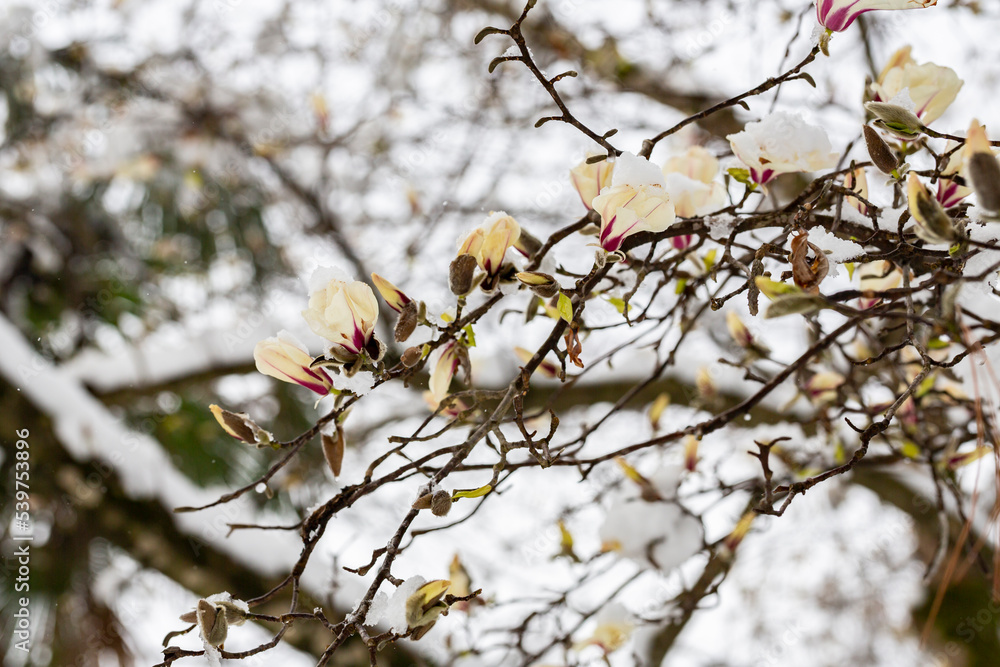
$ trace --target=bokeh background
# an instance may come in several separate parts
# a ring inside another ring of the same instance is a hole
[[[336,264],[362,278],[375,270],[442,311],[447,305],[446,265],[458,236],[493,210],[507,210],[541,238],[581,214],[566,173],[592,147],[568,126],[532,126],[551,110],[548,98],[521,67],[486,68],[507,44],[472,39],[483,26],[510,24],[521,5],[498,1],[164,0],[7,0],[0,8],[0,427],[4,535],[12,511],[14,431],[28,428],[31,448],[33,650],[27,655],[11,649],[12,569],[3,570],[3,665],[149,665],[157,662],[160,642],[199,597],[225,590],[250,596],[273,586],[298,552],[295,535],[229,530],[231,522],[291,522],[335,489],[318,448],[308,448],[263,492],[235,506],[196,515],[174,515],[171,508],[207,501],[262,474],[272,456],[233,444],[207,412],[214,401],[250,414],[286,438],[307,428],[318,414],[311,397],[254,372],[252,345],[282,328],[304,333],[305,278],[318,266]],[[998,617],[974,568],[946,599],[932,644],[920,648],[917,637],[937,580],[923,581],[923,567],[937,547],[938,518],[913,486],[873,471],[813,492],[748,549],[714,606],[689,628],[675,659],[677,665],[998,665]],[[534,54],[547,71],[579,70],[564,86],[575,113],[596,127],[620,129],[615,144],[637,151],[642,139],[711,104],[754,86],[808,50],[815,20],[808,0],[540,1],[525,29]],[[873,14],[831,42],[835,55],[810,69],[818,85],[786,87],[779,97],[717,115],[657,149],[654,160],[696,141],[725,156],[725,136],[776,103],[824,125],[839,150],[858,132],[864,83],[900,45],[913,44],[915,58],[953,67],[967,83],[938,128],[962,130],[970,114],[1000,127],[1000,9],[994,3],[942,0],[936,11]],[[587,490],[525,475],[524,488],[482,526],[436,542],[413,557],[440,577],[456,550],[478,581],[522,591],[564,580],[555,520],[564,505],[587,498]],[[361,587],[340,566],[362,564],[407,502],[408,490],[361,507],[359,517],[341,522],[307,580],[312,603],[345,612]],[[352,420],[346,466],[361,470],[391,430],[427,415],[419,387],[394,390]],[[498,325],[478,333],[483,346],[473,360],[485,386],[517,368],[518,331]],[[451,616],[439,636],[386,652],[385,664],[447,663],[446,643],[482,632]],[[629,364],[619,364],[564,400],[578,418],[621,393]],[[296,626],[281,647],[252,664],[310,665],[325,646],[324,637]],[[695,359],[670,380],[675,402],[693,394]],[[518,565],[516,577],[496,570],[497,549]],[[966,637],[960,622],[979,614],[982,629]],[[368,664],[359,646],[335,664]],[[665,580],[649,599],[665,599],[679,582]],[[704,362],[718,355],[705,334]],[[264,628],[246,629],[255,642],[268,637]],[[586,515],[573,530],[586,535]]]

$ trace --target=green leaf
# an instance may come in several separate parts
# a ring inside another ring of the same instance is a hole
[[[676,286],[675,290],[675,294],[679,295],[683,293],[686,287],[687,279],[679,279]]]
[[[627,304],[623,299],[616,297],[608,297],[607,299],[608,303],[612,305],[620,314],[624,315],[627,309],[630,309],[630,304]]]
[[[739,182],[749,186],[753,185],[750,172],[748,169],[738,168],[730,168],[726,170],[732,178]]]
[[[714,248],[707,252],[703,260],[706,272],[710,272],[715,264],[715,260],[717,255],[717,249]]]
[[[488,484],[478,488],[469,490],[455,490],[452,495],[452,499],[455,500],[462,498],[475,498],[484,496],[492,491],[492,484]]]
[[[774,299],[765,314],[765,319],[771,319],[792,314],[809,314],[825,308],[827,304],[826,300],[820,296],[801,292],[793,294],[788,294]]]
[[[950,346],[950,341],[945,341],[938,337],[935,337],[930,339],[927,343],[927,348],[930,350],[935,350],[944,349]]]
[[[557,305],[557,309],[560,317],[568,323],[572,323],[573,319],[573,307],[571,298],[564,293],[560,293]]]
[[[847,270],[849,275],[849,279],[853,279],[853,274],[855,270],[856,266],[854,262],[850,262],[843,264]]]
[[[801,294],[802,290],[794,285],[776,281],[764,276],[759,276],[755,278],[755,284],[758,290],[762,293],[769,299],[773,301],[782,296],[793,294]]]
[[[476,345],[475,336],[471,322],[463,328],[465,335],[467,347],[475,347]]]

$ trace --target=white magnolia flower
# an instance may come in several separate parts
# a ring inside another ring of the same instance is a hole
[[[329,352],[337,361],[351,362],[365,349],[372,337],[378,317],[378,302],[372,289],[363,282],[340,278],[336,269],[320,268],[315,271],[310,282],[311,291],[307,309],[301,313],[312,331],[332,343]]]
[[[947,108],[955,99],[964,83],[952,69],[930,63],[918,65],[911,55],[911,47],[907,46],[902,48],[893,55],[879,76],[877,81],[870,85],[875,101],[886,102],[892,100],[906,90],[914,106],[913,111],[924,124],[929,124],[941,116]]]
[[[601,214],[600,244],[607,252],[614,252],[619,250],[625,238],[640,232],[662,232],[676,220],[674,207],[666,190],[661,170],[648,161],[629,153],[623,153],[616,161],[611,187],[606,187],[592,202],[593,208]]]
[[[777,112],[764,117],[761,121],[748,123],[743,131],[728,136],[733,152],[749,169],[754,182],[763,185],[779,174],[795,172],[820,170],[834,166],[838,156],[832,149],[828,136],[823,128],[809,124],[799,115],[783,112]]]
[[[719,162],[709,151],[699,146],[693,146],[684,154],[670,158],[665,164],[662,171],[665,179],[665,189],[674,205],[676,217],[687,218],[706,215],[722,208],[726,202],[726,190],[722,183],[716,179],[719,173]]]

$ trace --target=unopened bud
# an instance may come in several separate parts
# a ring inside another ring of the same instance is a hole
[[[453,294],[457,296],[465,296],[472,290],[474,273],[477,266],[477,261],[474,256],[467,254],[462,254],[457,257],[451,262],[449,270],[449,286]]]
[[[550,275],[539,272],[518,272],[515,277],[523,284],[530,288],[532,292],[542,298],[550,298],[560,291],[560,286],[556,280]]]
[[[890,174],[898,168],[899,162],[892,150],[878,132],[869,125],[865,125],[863,128],[869,155],[876,167],[886,174]]]
[[[530,258],[541,249],[542,245],[541,241],[529,233],[522,227],[518,238],[513,247],[525,257]]]
[[[898,137],[906,141],[913,140],[922,133],[924,126],[915,113],[899,105],[882,102],[867,102],[865,108],[877,117],[875,124],[889,131]]]
[[[981,207],[989,211],[1000,211],[1000,167],[990,145],[985,129],[977,120],[973,120],[968,131],[964,152],[966,168]]]
[[[984,209],[995,212],[1000,211],[1000,164],[992,154],[982,153],[975,153],[969,160],[969,174],[980,205]]]
[[[435,516],[446,516],[450,511],[453,502],[451,494],[444,490],[439,490],[432,495],[430,502],[430,509]]]
[[[414,331],[417,325],[417,319],[418,309],[416,304],[412,301],[408,301],[402,307],[394,329],[394,340],[397,342],[403,342],[407,340]]]
[[[915,231],[918,237],[929,243],[936,244],[951,244],[959,237],[954,223],[937,200],[933,197],[915,174],[911,173],[908,180],[907,187],[909,211],[915,222]]]
[[[217,647],[225,642],[228,632],[228,624],[225,612],[203,598],[197,605],[197,617],[200,630],[203,637],[211,646]]]
[[[407,368],[413,368],[423,357],[422,348],[415,346],[408,348],[401,354],[401,363]]]
[[[345,436],[342,428],[338,423],[335,435],[329,435],[325,433],[321,433],[321,444],[324,457],[329,467],[335,478],[340,476],[345,449]]]
[[[273,435],[260,427],[245,413],[236,413],[226,410],[215,404],[211,404],[209,409],[217,421],[229,435],[244,442],[260,446],[272,444]]]

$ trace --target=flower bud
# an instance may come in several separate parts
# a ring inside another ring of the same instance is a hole
[[[405,350],[401,356],[401,363],[407,368],[413,368],[423,357],[422,351],[421,347],[413,346]]]
[[[805,391],[808,397],[815,403],[820,404],[830,402],[837,398],[837,390],[846,380],[843,375],[832,371],[825,371],[814,374],[805,384]]]
[[[923,124],[914,112],[896,104],[881,102],[869,102],[865,104],[867,110],[877,117],[875,124],[885,129],[906,142],[918,137],[923,132]]]
[[[321,433],[321,444],[324,457],[329,467],[335,478],[340,476],[345,449],[346,441],[343,428],[337,423],[335,434],[329,435],[325,433]]]
[[[521,227],[520,233],[513,247],[525,257],[530,258],[541,249],[543,244],[540,240],[522,228]]]
[[[478,262],[472,254],[461,254],[451,262],[449,270],[449,286],[453,294],[457,296],[465,296],[472,290],[474,273]]]
[[[447,580],[434,580],[423,585],[405,601],[405,617],[408,628],[415,630],[423,626],[433,624],[441,613],[447,611],[448,607],[443,598],[448,592],[451,582]]]
[[[411,303],[411,299],[395,286],[387,280],[376,273],[372,273],[371,277],[375,286],[385,301],[390,307],[400,313],[406,304]]]
[[[586,159],[571,170],[570,175],[573,186],[588,209],[592,208],[593,199],[599,195],[602,189],[610,185],[614,168],[614,164],[606,160],[590,163]]]
[[[245,413],[234,413],[224,409],[215,404],[211,404],[210,410],[216,420],[229,435],[248,444],[269,445],[273,440],[273,435],[260,427]]]
[[[430,508],[433,514],[440,517],[445,516],[449,513],[453,502],[451,494],[444,490],[439,490],[432,495],[430,502]]]
[[[401,310],[394,329],[394,340],[397,342],[403,342],[407,340],[414,331],[417,325],[417,313],[418,309],[416,303],[412,301],[407,301]]]
[[[560,287],[558,283],[551,275],[539,272],[520,272],[515,275],[519,282],[530,288],[533,293],[542,298],[550,298],[560,291]]]
[[[869,155],[876,167],[886,174],[891,174],[898,168],[899,164],[898,160],[891,149],[878,132],[868,125],[864,125],[863,129]]]
[[[907,187],[909,211],[915,222],[915,231],[918,237],[931,244],[951,244],[960,236],[952,220],[938,201],[934,198],[920,181],[916,174],[911,173],[908,179]]]
[[[844,175],[844,187],[849,190],[855,192],[861,197],[868,200],[868,184],[865,170],[862,168],[858,168]],[[846,196],[845,202],[856,209],[863,215],[868,215],[869,211],[868,206],[859,199],[851,196]]]
[[[964,150],[968,173],[981,207],[989,211],[995,212],[1000,211],[1000,165],[992,150],[984,127],[975,120],[973,120],[968,133]]]
[[[197,604],[197,619],[202,636],[209,645],[217,647],[225,642],[228,632],[228,624],[225,612],[206,600],[202,599]]]
[[[728,332],[736,344],[743,348],[750,348],[754,342],[754,338],[750,331],[739,316],[735,311],[728,311],[726,315],[726,321]]]

